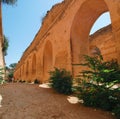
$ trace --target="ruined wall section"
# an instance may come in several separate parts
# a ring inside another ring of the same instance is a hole
[[[113,47],[116,49],[116,45],[120,46],[119,38],[119,34],[116,34],[116,30],[114,26],[115,22],[113,22],[118,18],[114,16],[117,15],[116,6],[115,4],[114,6],[114,1],[105,0],[99,1],[94,0],[90,1],[92,2],[91,4],[89,0],[65,0],[65,1],[52,8],[52,10],[48,13],[43,22],[43,24],[41,28],[36,35],[33,42],[31,44],[26,50],[23,55],[19,63],[15,72],[16,77],[19,79],[19,71],[22,70],[23,74],[21,75],[23,80],[26,80],[30,78],[32,80],[36,79],[36,78],[40,80],[45,81],[44,77],[46,77],[46,73],[48,72],[49,66],[52,67],[57,67],[64,68],[71,71],[76,73],[77,74],[71,64],[74,64],[73,59],[79,59],[80,54],[89,54],[89,47],[96,46],[100,49],[102,53],[103,53],[106,48],[106,54],[105,52],[106,56],[108,51],[109,53],[107,57],[114,53],[110,52],[110,48]],[[109,31],[109,29],[104,32],[105,31],[100,31],[91,36],[93,40],[91,40],[90,45],[88,38],[91,27],[95,21],[99,16],[100,15],[106,11],[110,11],[112,26],[113,29]],[[36,76],[32,75],[34,59],[33,56],[35,55],[36,57]],[[51,54],[48,58],[48,47],[47,43],[52,45],[51,46],[50,48]],[[117,50],[116,53],[118,53],[119,49],[117,46]],[[102,45],[101,39],[102,40],[104,45]],[[50,61],[46,60],[50,58]],[[111,45],[114,45],[115,42],[115,47]],[[92,11],[89,10],[92,8]],[[117,18],[114,20],[114,17]],[[108,45],[108,50],[107,47],[107,43]],[[28,68],[27,64],[29,64]],[[114,57],[116,56],[111,55]],[[58,6],[61,5],[60,7]],[[28,70],[29,67],[29,72]]]
[[[100,49],[102,55],[103,55],[104,60],[110,60],[114,58],[115,59],[117,59],[117,54],[116,50],[114,37],[112,31],[112,26],[110,25],[107,26],[99,30],[90,36],[90,52],[91,50],[90,55],[91,53],[93,48],[95,47],[99,48],[99,51]]]
[[[36,35],[34,39],[27,49],[26,49],[21,58],[20,61],[17,66],[16,69],[20,67],[21,63],[19,63],[25,60],[28,55],[33,51],[36,50],[37,45],[39,45],[40,41],[45,38],[48,34],[48,31],[53,27],[56,22],[60,20],[63,15],[65,11],[69,5],[73,0],[65,0],[61,3],[57,3],[59,4],[54,5],[50,11],[48,11],[46,15],[43,19],[42,25],[40,29]]]

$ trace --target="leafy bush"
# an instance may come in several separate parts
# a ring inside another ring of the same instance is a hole
[[[25,83],[27,81],[23,80],[22,83]]]
[[[34,80],[34,84],[40,84],[40,81],[36,79]]]
[[[84,55],[85,61],[85,63],[79,65],[86,66],[87,66],[87,70],[80,72],[79,79],[80,80],[78,84],[77,90],[79,93],[78,92],[78,97],[83,99],[84,103],[86,106],[90,106],[95,107],[114,112],[118,119],[120,118],[120,89],[118,88],[115,89],[113,88],[112,87],[119,83],[120,83],[120,67],[116,60],[106,61],[106,62],[104,61],[102,56],[100,55],[96,55],[95,57],[85,56]]]
[[[118,119],[120,119],[120,104],[116,106],[113,111],[117,118]]]
[[[22,83],[22,80],[19,80],[20,83]]]
[[[105,86],[109,86],[114,85],[117,83],[120,83],[120,66],[119,66],[117,61],[116,60],[106,61],[106,63],[103,59],[102,55],[98,55],[94,57],[92,57],[85,55],[84,58],[85,58],[85,62],[84,64],[80,64],[80,65],[85,66],[89,69],[87,70],[85,70],[81,72],[80,71],[81,77],[84,81],[86,79],[92,83],[96,83],[97,85],[101,84]]]
[[[84,104],[87,106],[95,107],[110,111],[112,111],[115,106],[116,108],[116,106],[119,102],[119,97],[114,93],[117,93],[113,90],[111,90],[102,86],[98,86],[93,84],[87,83],[83,85],[85,86],[83,87],[85,88],[81,87],[81,90],[79,86],[80,92],[79,98],[81,99],[81,97],[84,101]]]
[[[4,78],[3,80],[4,73],[2,72],[4,72],[4,68],[1,68],[0,66],[0,84],[6,83],[5,82]]]
[[[72,92],[72,77],[70,73],[71,72],[66,71],[65,69],[61,69],[55,68],[55,70],[50,72],[50,81],[51,85],[57,92],[65,94],[71,94]]]
[[[2,50],[5,57],[7,55],[7,51],[9,46],[9,42],[7,37],[4,35],[4,39],[3,46]]]

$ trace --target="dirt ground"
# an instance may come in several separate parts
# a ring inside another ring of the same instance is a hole
[[[60,94],[57,93],[51,89],[47,89],[41,88],[37,85],[25,84],[15,83],[11,83],[9,84],[1,85],[0,88],[0,94],[1,94],[3,98],[2,103],[2,107],[0,107],[0,119],[114,119],[114,117],[108,112],[103,111],[94,109],[92,108],[85,107],[81,104],[70,104],[67,100],[67,96]]]

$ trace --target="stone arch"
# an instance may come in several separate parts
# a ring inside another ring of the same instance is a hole
[[[39,49],[37,53],[37,68],[36,66],[37,70],[37,79],[41,81],[43,77],[43,69],[42,56],[41,49]]]
[[[72,64],[78,64],[83,62],[84,61],[83,56],[85,54],[89,54],[89,34],[92,27],[95,22],[98,18],[100,16],[104,13],[108,11],[109,11],[108,7],[104,0],[86,0],[81,6],[77,12],[74,18],[71,28],[71,34],[70,38],[71,42],[71,48],[72,60]],[[78,72],[80,72],[81,67],[72,66],[72,71],[74,76],[78,74]]]
[[[22,70],[22,79],[24,79],[25,72],[25,68],[23,63]]]
[[[21,66],[20,69],[20,80],[21,78],[21,74],[22,76],[21,70]]]
[[[20,67],[18,70],[18,78],[20,81]]]
[[[110,27],[111,27],[111,22],[110,11],[108,11],[100,15],[94,23],[90,31],[89,35],[92,35],[98,32],[98,33],[105,28],[109,26]],[[110,29],[111,29],[112,28],[110,28]]]
[[[113,33],[111,25],[108,26],[103,28],[96,32],[92,35],[89,37],[90,43],[90,48],[89,48],[90,50],[89,50],[91,54],[91,49],[93,49],[94,46],[98,47],[100,50],[104,60],[106,60],[104,61],[110,60],[114,58],[115,59],[117,59],[117,53],[116,44]]]
[[[18,80],[18,77],[17,70],[14,75],[15,80]]]
[[[26,64],[26,77],[28,81],[29,71],[29,61],[27,61]]]
[[[48,80],[49,76],[49,73],[48,72],[52,69],[53,65],[53,56],[52,43],[49,41],[48,40],[46,44],[45,44],[43,56],[43,76],[44,80],[43,78],[44,81]]]
[[[34,79],[35,79],[36,71],[36,54],[34,52],[32,59],[32,74]]]

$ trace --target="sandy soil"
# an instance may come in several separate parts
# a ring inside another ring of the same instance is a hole
[[[24,84],[16,83],[10,83],[12,84],[7,84],[0,86],[0,94],[1,94],[3,98],[2,103],[2,107],[0,107],[0,119],[114,119],[114,118],[110,113],[99,110],[96,110],[92,108],[85,107],[81,104],[70,104],[67,100],[67,96],[60,94],[57,93],[51,89],[47,89],[41,88],[37,85]]]

